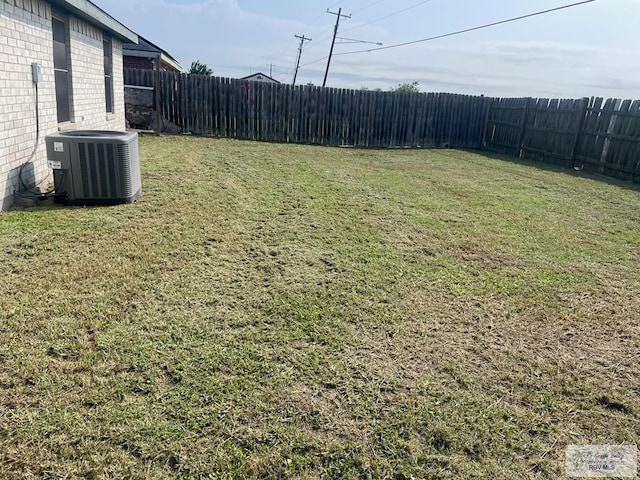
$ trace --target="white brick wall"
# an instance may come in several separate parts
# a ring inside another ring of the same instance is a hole
[[[114,122],[122,126],[118,129],[124,130],[126,126],[126,117],[124,95],[124,78],[122,42],[116,39],[112,39],[113,57],[113,77],[114,113]]]
[[[70,43],[70,68],[72,81],[71,98],[71,122],[58,124],[57,120],[53,63],[53,46],[50,5],[44,0],[32,0],[7,3],[0,0],[0,210],[6,209],[12,202],[13,193],[18,187],[18,169],[30,158],[36,139],[35,91],[31,78],[31,62],[42,64],[43,78],[38,87],[39,99],[40,137],[32,165],[28,169],[44,189],[51,179],[51,172],[47,166],[44,136],[62,129],[94,129],[125,130],[122,54],[121,42],[113,39],[114,114],[107,114],[105,104],[103,55],[103,32],[89,24],[73,17],[69,17]]]

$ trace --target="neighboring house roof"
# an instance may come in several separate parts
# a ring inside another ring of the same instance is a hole
[[[259,81],[270,82],[280,84],[281,82],[263,73],[259,72],[255,73],[245,77],[240,78],[242,79],[240,80]]]
[[[151,42],[138,34],[138,43],[130,42],[125,42],[123,45],[123,56],[140,57],[156,57],[160,54],[161,62],[169,66],[175,70],[181,72],[183,69],[179,62],[166,51]]]
[[[51,4],[64,9],[83,19],[108,31],[112,34],[124,41],[137,42],[138,38],[137,34],[130,30],[94,4],[87,0],[48,0]]]

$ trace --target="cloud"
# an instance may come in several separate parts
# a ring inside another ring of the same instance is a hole
[[[634,97],[640,75],[640,54],[636,51],[560,42],[523,40],[495,41],[462,36],[450,41],[436,41],[406,47],[353,55],[337,55],[333,58],[328,86],[347,88],[369,87],[387,89],[400,83],[418,81],[423,90],[499,96],[533,96],[564,97],[599,96]],[[270,63],[277,64],[277,77],[282,77],[293,69],[297,47],[296,33],[304,33],[306,25],[301,21],[248,12],[242,9],[236,0],[206,0],[187,3],[176,0],[95,0],[107,11],[145,37],[169,51],[185,67],[197,59],[207,63],[217,75],[240,77],[257,70],[265,71]],[[306,46],[302,64],[327,56],[330,34],[325,33]],[[299,82],[321,84],[326,63],[325,59],[304,67],[299,72]],[[383,28],[371,26],[357,31],[358,38],[370,38],[388,43],[395,36]],[[638,0],[619,0],[628,5],[639,5]],[[335,49],[338,54],[351,47],[344,45]]]
[[[188,3],[176,3],[169,0],[162,1],[134,0],[112,0],[107,4],[103,1],[103,8],[108,8],[108,12],[126,24],[135,31],[168,51],[187,67],[193,60],[200,59],[215,69],[217,64],[230,66],[261,65],[266,63],[265,57],[281,55],[284,49],[289,50],[289,46],[294,39],[292,33],[300,24],[294,21],[275,18],[246,12],[241,9],[235,0],[211,0]]]
[[[575,97],[596,95],[630,97],[635,94],[637,79],[640,75],[640,52],[599,48],[586,48],[573,45],[539,42],[484,42],[474,45],[449,47],[443,46],[400,49],[392,53],[375,52],[368,54],[338,57],[332,69],[334,82],[339,80],[341,75],[352,84],[358,82],[371,88],[408,81],[419,81],[422,88],[432,90],[437,88],[452,92],[504,96],[544,96]]]

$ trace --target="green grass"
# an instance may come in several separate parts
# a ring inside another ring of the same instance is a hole
[[[563,474],[564,449],[567,444],[640,444],[640,192],[628,186],[475,153],[456,151],[363,150],[255,143],[187,137],[147,137],[140,140],[144,193],[137,204],[104,208],[39,207],[2,213],[0,222],[0,478],[328,478],[461,479],[557,478]]]

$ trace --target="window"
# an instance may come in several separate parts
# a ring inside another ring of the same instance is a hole
[[[52,20],[53,40],[54,68],[56,97],[57,115],[58,122],[65,122],[70,121],[70,74],[68,61],[69,57],[69,44],[67,34],[67,30],[65,21],[54,16]]]
[[[113,87],[112,48],[111,39],[105,36],[103,40],[104,60],[104,72],[105,94],[105,98],[106,112],[113,113]]]

